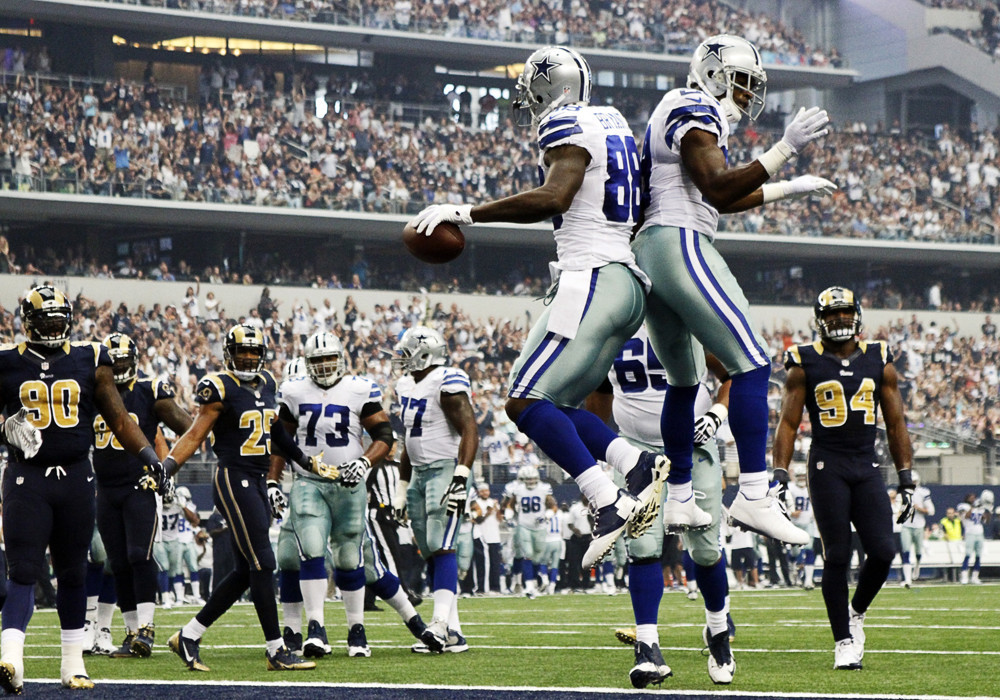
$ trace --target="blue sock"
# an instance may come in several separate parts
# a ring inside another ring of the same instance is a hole
[[[547,564],[539,564],[537,573],[538,577],[544,582],[548,578],[548,574],[549,570]]]
[[[901,560],[902,564],[909,564],[910,562],[910,555],[908,551],[905,551],[901,553]]]
[[[363,566],[353,570],[334,569],[334,580],[338,588],[344,591],[355,591],[364,587],[365,583],[365,575]]]
[[[522,562],[522,578],[525,586],[536,577],[533,562],[525,558]]]
[[[561,467],[571,478],[575,478],[594,465],[596,461],[578,434],[572,420],[561,410],[549,401],[540,400],[531,404],[520,413],[516,422],[518,428],[534,441],[544,453]]]
[[[769,411],[767,403],[768,381],[771,367],[767,366],[732,377],[729,404],[729,423],[738,451],[740,473],[750,473],[766,471],[766,449]]]
[[[86,592],[88,596],[92,596],[99,595],[102,589],[104,573],[104,563],[88,563],[85,582]]]
[[[401,586],[399,580],[391,571],[386,571],[385,574],[374,583],[372,587],[375,594],[380,598],[384,600],[388,600],[395,596]]]
[[[688,387],[667,386],[660,424],[661,434],[664,441],[664,452],[669,459],[671,464],[667,482],[671,484],[683,484],[691,482],[691,472],[693,460],[694,406],[700,385]]]
[[[572,422],[578,435],[594,460],[605,460],[607,449],[611,442],[619,436],[594,414],[585,410],[574,408],[562,408],[560,409]]]
[[[324,557],[315,557],[301,562],[300,567],[299,576],[300,580],[327,579]]]
[[[559,573],[557,568],[554,567],[549,570],[548,576],[550,583],[556,583],[558,580],[558,573]]]
[[[697,580],[696,577],[695,565],[694,561],[686,549],[682,556],[682,564],[688,581]]]
[[[193,592],[196,592],[196,587],[199,581],[199,575],[197,571],[191,571],[189,577]]]
[[[513,560],[512,567],[511,571],[512,575],[516,576],[523,573],[523,558],[518,557]]]
[[[962,565],[962,569],[968,569],[969,567],[970,559],[970,555],[966,555],[963,560]]]
[[[603,562],[602,569],[602,577],[604,581],[607,581],[608,577],[609,576],[613,577],[615,568],[615,562],[607,560]]]
[[[457,557],[455,552],[444,552],[433,557],[434,562],[433,577],[433,590],[445,589],[457,592],[458,569],[457,562]]]
[[[113,604],[117,602],[117,596],[115,586],[115,580],[113,574],[103,574],[101,588],[98,599],[100,603],[109,603]]]
[[[169,577],[166,571],[159,571],[157,575],[157,580],[158,588],[161,593],[166,593],[169,588]]]
[[[7,585],[7,596],[2,611],[2,629],[18,629],[25,632],[33,613],[35,599],[34,595],[35,584],[23,584],[8,580]]]
[[[630,564],[629,589],[636,625],[657,624],[658,610],[664,590],[663,570],[661,565],[658,561],[644,564]]]
[[[299,583],[299,570],[281,570],[279,574],[280,591],[279,596],[281,602],[286,603],[299,603],[303,601],[301,590]]]
[[[974,572],[979,572],[981,568],[981,561],[980,557],[977,556],[974,563],[973,568]]]
[[[724,557],[720,557],[719,561],[709,566],[695,565],[695,576],[707,610],[711,612],[719,612],[723,610],[725,605],[725,599],[728,594],[728,582],[725,561]]]

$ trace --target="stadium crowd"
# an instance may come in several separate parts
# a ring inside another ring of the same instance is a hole
[[[835,48],[811,47],[800,32],[764,14],[751,14],[722,2],[687,0],[660,0],[632,3],[613,0],[586,2],[579,0],[504,3],[491,0],[471,2],[436,2],[416,0],[367,0],[356,4],[322,0],[145,0],[143,4],[168,8],[243,16],[356,25],[370,28],[429,33],[455,37],[523,43],[571,45],[575,47],[688,54],[702,39],[731,27],[741,27],[744,35],[760,48],[765,63],[840,67],[843,63]]]

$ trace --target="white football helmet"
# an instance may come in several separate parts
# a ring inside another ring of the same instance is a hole
[[[305,358],[301,356],[297,356],[287,362],[283,370],[283,378],[287,380],[288,379],[298,378],[307,376],[305,361]]]
[[[397,356],[392,359],[393,368],[404,373],[410,373],[422,370],[432,366],[444,365],[447,361],[448,351],[446,342],[440,332],[425,326],[414,326],[406,331],[402,336],[394,349]]]
[[[518,479],[522,481],[528,488],[534,488],[538,483],[540,479],[539,469],[531,465],[521,466],[518,472]]]
[[[190,502],[192,497],[189,489],[185,486],[178,486],[175,491],[176,496],[176,500],[182,502]]]
[[[335,334],[327,332],[320,332],[309,337],[306,341],[303,351],[307,375],[320,387],[330,387],[345,374],[346,370],[342,343]]]
[[[764,110],[767,78],[759,53],[752,43],[736,35],[720,34],[708,38],[695,49],[691,62],[688,79],[688,87],[697,88],[719,99],[722,104],[727,121],[734,126],[739,122],[742,114],[746,114],[751,120],[755,120]],[[743,108],[733,95],[737,89],[750,94],[750,102]]]
[[[979,499],[983,506],[987,508],[992,509],[994,502],[994,495],[993,491],[988,489],[984,489],[981,493]]]
[[[797,464],[792,466],[792,472],[795,483],[799,486],[805,487],[807,485],[808,477],[808,470],[805,464]]]
[[[860,333],[862,328],[862,314],[860,302],[851,290],[840,286],[834,286],[826,289],[818,296],[814,306],[814,318],[816,327],[823,339],[838,343],[849,341]],[[824,314],[830,311],[845,308],[854,310],[854,319],[846,325],[840,318],[833,323],[824,320]],[[916,472],[913,478],[916,482]]]
[[[536,51],[529,56],[517,81],[515,98],[511,104],[516,113],[525,109],[530,113],[532,126],[536,126],[547,113],[562,105],[578,103],[589,104],[592,82],[591,70],[586,60],[575,50],[560,46],[547,46]]]

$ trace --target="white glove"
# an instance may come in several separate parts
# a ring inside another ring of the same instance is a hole
[[[763,203],[784,199],[799,198],[809,195],[816,195],[821,197],[830,195],[839,188],[836,184],[824,178],[812,175],[803,175],[790,180],[773,183],[766,183],[762,185]]]
[[[462,465],[457,465],[454,471],[452,479],[441,500],[440,505],[445,506],[447,516],[454,516],[459,517],[464,512],[468,495],[468,477],[471,471],[468,466]]]
[[[353,487],[362,481],[371,465],[370,460],[363,456],[359,458],[343,464],[339,468],[341,482],[344,486]]]
[[[829,131],[826,127],[830,121],[827,112],[817,107],[807,109],[802,107],[785,129],[782,139],[791,149],[794,153],[798,153],[810,142],[827,134]]]
[[[287,498],[281,488],[279,482],[270,479],[267,483],[267,494],[272,516],[275,519],[280,518],[284,510],[288,504]]]
[[[410,225],[414,227],[418,233],[430,236],[438,225],[443,222],[451,222],[457,224],[473,224],[471,214],[472,204],[457,205],[449,204],[435,204],[427,207],[421,211],[410,221]]]
[[[709,410],[695,421],[694,428],[694,445],[699,446],[703,445],[709,441],[716,433],[728,414],[728,408],[724,405],[717,403],[712,406]]]
[[[402,523],[406,521],[407,497],[407,492],[410,481],[404,480],[398,480],[397,487],[392,502],[393,516],[397,522]]]
[[[28,410],[23,406],[15,415],[8,418],[2,425],[3,437],[5,443],[22,453],[24,459],[30,459],[37,454],[42,444],[42,434],[27,418]]]

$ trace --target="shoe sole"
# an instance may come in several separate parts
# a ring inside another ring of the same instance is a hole
[[[634,539],[639,537],[647,531],[655,521],[661,506],[663,485],[669,473],[669,461],[666,457],[661,455],[655,459],[652,469],[652,482],[636,497],[640,505],[635,510],[626,527],[629,537]]]
[[[315,662],[305,662],[298,664],[291,665],[277,664],[268,659],[267,664],[267,671],[289,671],[312,670],[316,668]]]
[[[630,646],[634,646],[636,642],[636,634],[634,629],[626,629],[623,628],[615,630],[615,636],[617,640],[626,645]]]
[[[62,685],[64,688],[77,690],[84,689],[92,689],[95,687],[93,682],[87,675],[75,675],[70,678],[62,681]]]
[[[147,658],[151,656],[152,650],[152,644],[148,645],[137,640],[132,643],[130,650],[133,655],[140,658]]]
[[[635,689],[642,689],[646,688],[650,685],[660,685],[665,680],[673,675],[672,672],[661,674],[656,671],[637,671],[634,669],[629,673],[630,681]]]
[[[307,641],[302,648],[302,655],[309,658],[321,658],[321,657],[332,653],[332,648],[327,646],[326,648],[316,643],[310,643]]]
[[[843,666],[835,666],[834,669],[837,670],[852,670],[859,671],[864,669],[861,663],[856,664],[851,664]]]
[[[0,686],[7,695],[23,695],[23,685],[15,685],[15,672],[13,666],[8,663],[0,663]]]
[[[355,658],[364,657],[371,657],[371,650],[367,647],[363,648],[355,647],[349,647],[348,652],[349,657]]]

